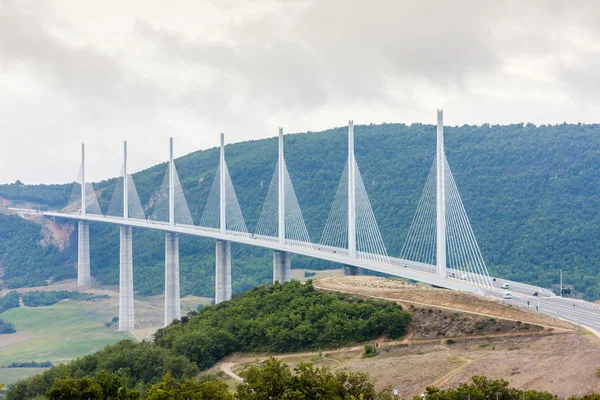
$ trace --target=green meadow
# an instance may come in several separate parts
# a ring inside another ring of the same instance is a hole
[[[8,310],[1,314],[2,318],[15,324],[18,330],[34,335],[31,339],[0,348],[0,367],[16,362],[34,361],[38,362],[49,361],[56,364],[70,360],[100,349],[108,344],[112,344],[124,338],[132,338],[129,334],[116,331],[115,327],[108,329],[104,326],[105,322],[110,320],[117,312],[111,301],[88,302],[62,301],[51,306],[31,308],[27,307],[21,307]],[[7,383],[39,372],[43,369],[31,368],[16,368],[12,369],[0,368],[0,382]]]

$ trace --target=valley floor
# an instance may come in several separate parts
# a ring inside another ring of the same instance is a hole
[[[0,383],[8,383],[44,371],[36,368],[1,368],[13,362],[41,361],[49,361],[56,364],[94,352],[125,338],[148,339],[164,322],[164,296],[136,298],[135,305],[136,330],[129,332],[119,332],[116,325],[106,329],[104,323],[118,315],[118,287],[92,287],[84,289],[78,288],[75,281],[66,281],[48,286],[16,289],[20,292],[35,290],[57,291],[62,290],[77,291],[95,294],[107,294],[110,298],[93,301],[80,301],[64,300],[50,306],[32,308],[23,306],[5,311],[0,317],[15,324],[18,333],[0,335],[0,379]],[[212,299],[188,296],[182,299],[182,312],[186,313],[201,304],[208,304]]]

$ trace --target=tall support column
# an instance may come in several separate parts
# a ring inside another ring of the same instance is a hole
[[[124,331],[128,331],[134,329],[134,311],[133,274],[132,239],[132,230],[131,226],[120,226],[120,275],[119,308],[119,330]],[[123,204],[123,219],[128,220],[128,183],[127,160],[127,142],[124,140],[124,155]]]
[[[278,282],[283,283],[291,280],[291,254],[287,252],[283,251],[273,251],[273,282]]]
[[[446,203],[445,198],[445,158],[444,143],[443,120],[443,110],[437,110],[437,135],[436,158],[437,162],[436,169],[437,190],[436,191],[436,259],[438,276],[446,279],[446,212],[445,207]]]
[[[359,267],[349,265],[345,265],[343,268],[343,274],[346,276],[359,276],[363,274],[362,271],[363,270]]]
[[[133,281],[132,237],[132,228],[129,226],[120,226],[120,281],[119,304],[119,330],[124,331],[134,330],[134,304]]]
[[[89,234],[89,223],[86,221],[78,221],[78,262],[77,266],[78,276],[78,286],[86,286],[91,283],[90,266]],[[81,186],[81,214],[86,215],[86,192],[85,169],[85,146],[82,142],[81,149]]]
[[[356,217],[355,194],[355,169],[354,146],[354,130],[353,121],[350,119],[348,126],[348,202],[348,248],[349,256],[356,259]]]
[[[222,234],[226,233],[226,202],[225,167],[224,144],[224,133],[220,133],[220,157],[219,168],[220,174],[219,178],[220,182],[220,230]]]
[[[231,244],[229,241],[221,240],[217,240],[216,245],[216,276],[215,283],[216,281],[215,296],[215,304],[225,301],[230,300],[232,295],[231,274]]]
[[[283,128],[279,128],[278,164],[278,238],[281,245],[285,244],[286,231],[285,222],[285,217],[286,213],[285,206],[285,166],[283,140]],[[285,282],[291,280],[291,254],[283,251],[273,251],[273,282]]]
[[[223,301],[230,300],[232,295],[231,278],[231,245],[229,241],[223,240],[217,240],[216,245],[216,250],[215,303],[217,304]],[[225,235],[227,230],[226,221],[226,185],[224,142],[224,133],[220,133],[220,160],[219,165],[220,177],[220,232]]]
[[[177,233],[167,232],[165,238],[165,304],[164,325],[166,326],[171,323],[174,319],[181,319],[180,296],[179,263],[179,246]],[[169,173],[169,224],[174,227],[175,224],[174,189],[174,176],[173,137],[170,138]]]
[[[279,251],[277,250],[273,252],[273,283],[278,282],[282,283],[290,281],[292,278],[292,254],[285,251]]]
[[[77,267],[78,275],[78,286],[86,286],[91,283],[90,264],[89,235],[89,223],[86,221],[78,221],[78,263]]]
[[[179,268],[179,251],[178,234],[170,232],[166,233],[165,242],[165,314],[164,325],[166,326],[171,323],[174,319],[181,319],[180,302],[180,291]]]

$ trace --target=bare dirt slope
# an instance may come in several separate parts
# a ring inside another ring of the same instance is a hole
[[[600,380],[596,375],[596,366],[600,364],[600,347],[589,336],[572,333],[537,334],[505,335],[456,338],[454,343],[449,344],[444,340],[408,340],[404,342],[380,342],[378,357],[364,358],[363,345],[336,350],[296,354],[276,355],[292,368],[302,362],[311,362],[319,366],[327,366],[333,370],[342,370],[367,372],[377,380],[377,388],[383,388],[388,386],[399,387],[400,397],[409,397],[423,392],[426,386],[455,387],[462,382],[468,382],[473,375],[484,375],[494,379],[507,379],[514,388],[546,390],[565,397],[577,392],[584,393],[590,390],[600,391]],[[238,381],[234,378],[247,366],[255,364],[267,358],[268,354],[235,354],[223,360],[219,365],[228,376],[222,377],[233,387]],[[210,373],[216,373],[214,368]]]

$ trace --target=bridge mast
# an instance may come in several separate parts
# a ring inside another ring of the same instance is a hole
[[[78,262],[77,266],[78,272],[78,286],[85,286],[91,284],[90,265],[89,229],[89,223],[86,221],[78,221]],[[81,149],[81,154],[82,158],[81,163],[81,214],[86,215],[86,195],[85,172],[85,146],[82,142]]]
[[[81,214],[84,215],[86,214],[86,198],[85,175],[85,145],[86,144],[82,143],[81,148],[81,154],[82,158],[81,161]]]
[[[225,169],[224,146],[224,133],[220,133],[220,159],[219,168],[220,174],[219,178],[220,182],[220,230],[222,234],[226,233],[226,196],[225,189],[226,191],[225,179]]]
[[[169,224],[174,227],[175,224],[175,217],[174,194],[174,175],[173,152],[173,137],[169,137],[170,148],[169,169],[168,174],[169,172]]]
[[[124,206],[123,213],[123,218],[128,220],[128,183],[127,160],[127,141],[124,141],[124,150],[123,173],[123,208]]]
[[[436,169],[436,183],[437,187],[436,194],[436,262],[438,275],[443,278],[446,278],[446,234],[445,185],[445,160],[444,143],[443,120],[443,110],[437,110],[437,135],[436,158],[437,162]]]
[[[165,236],[165,297],[164,320],[164,326],[168,325],[175,319],[181,319],[180,299],[179,262],[179,249],[178,234],[175,232],[167,232]],[[169,164],[168,168],[169,182],[169,226],[175,226],[175,171],[173,151],[173,137],[169,137]]]
[[[284,175],[284,166],[283,143],[283,128],[279,128],[278,156],[278,229],[279,243],[284,245],[285,239],[285,208]]]
[[[132,227],[123,225],[120,228],[120,275],[119,298],[119,331],[128,331],[134,329],[134,304],[133,281],[132,233]],[[127,160],[127,141],[124,141],[123,182],[123,217],[126,221],[129,215],[128,212],[128,183]]]
[[[223,301],[230,300],[232,292],[231,279],[231,242],[219,239],[216,244],[216,252],[215,301],[216,305]],[[220,133],[220,157],[219,170],[220,174],[219,178],[220,188],[220,232],[225,235],[227,230],[226,219],[226,167],[224,155],[224,133]]]
[[[278,238],[281,245],[285,244],[286,233],[285,220],[285,215],[286,211],[285,206],[285,167],[283,143],[283,128],[279,127],[278,157],[277,171],[278,185]],[[273,252],[273,282],[285,282],[291,280],[291,254],[287,252],[277,250]]]
[[[348,200],[348,252],[350,257],[356,258],[356,218],[355,195],[355,169],[354,146],[354,129],[353,122],[351,119],[348,124]]]

